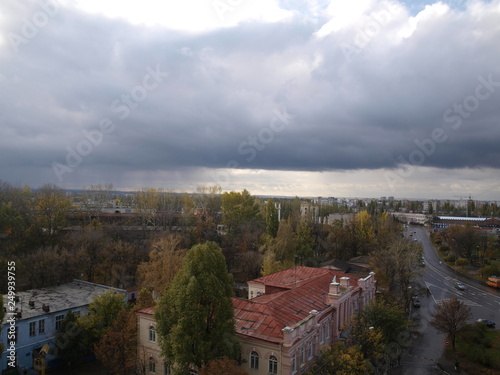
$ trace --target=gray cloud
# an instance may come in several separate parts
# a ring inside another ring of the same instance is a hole
[[[52,162],[66,163],[67,147],[74,149],[86,138],[83,132],[99,129],[100,120],[110,119],[114,127],[71,172],[63,176],[68,181],[83,181],[94,171],[101,176],[148,171],[173,171],[185,168],[223,168],[235,160],[239,168],[297,171],[316,171],[397,168],[402,158],[408,160],[412,151],[419,149],[415,142],[431,139],[433,130],[440,127],[446,139],[424,158],[423,166],[442,168],[500,168],[498,145],[500,138],[498,101],[500,97],[498,6],[497,2],[480,3],[474,14],[470,9],[450,9],[446,15],[421,19],[412,36],[398,39],[397,32],[413,16],[404,10],[397,14],[348,59],[342,49],[353,44],[359,32],[358,25],[318,38],[315,34],[327,20],[326,15],[308,15],[277,23],[247,22],[235,27],[194,34],[159,27],[149,28],[79,12],[72,8],[62,8],[16,53],[8,41],[0,46],[0,166],[3,179],[21,179],[24,172],[48,183],[55,179]],[[24,8],[7,1],[1,5],[2,13],[12,15],[1,29],[3,37],[21,32],[24,19],[39,11],[39,3],[32,2]],[[150,69],[168,73],[152,90],[144,90],[144,80]],[[277,109],[294,117],[278,132],[269,129]],[[493,85],[480,91],[489,98],[474,100],[477,86],[489,77]],[[456,112],[456,104],[475,109],[464,116]],[[139,102],[133,100],[134,88],[136,95],[147,95]],[[443,117],[449,109],[448,121]]]

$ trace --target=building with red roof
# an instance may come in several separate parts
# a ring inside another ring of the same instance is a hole
[[[333,270],[298,266],[249,281],[249,299],[233,298],[236,333],[241,345],[241,366],[245,367],[250,375],[265,375],[276,374],[289,375],[300,374],[309,368],[315,355],[319,354],[319,348],[324,345],[329,345],[338,340],[343,327],[347,324],[354,313],[368,304],[375,296],[375,284],[374,272],[364,279]],[[163,367],[154,327],[153,309],[139,310],[139,353],[147,365],[146,370],[155,370],[146,373],[168,373]]]

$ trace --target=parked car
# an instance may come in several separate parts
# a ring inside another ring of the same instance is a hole
[[[420,300],[418,298],[414,298],[413,301],[413,307],[418,308],[421,306]]]
[[[455,284],[456,289],[461,290],[465,290],[465,285],[461,284],[463,283],[457,282]]]
[[[479,319],[475,322],[484,324],[488,327],[491,328],[495,328],[496,324],[493,321],[485,319]]]

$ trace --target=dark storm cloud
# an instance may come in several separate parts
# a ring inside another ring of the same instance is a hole
[[[425,152],[418,144],[431,140],[435,147],[427,149],[422,165],[444,168],[500,167],[497,144],[500,139],[498,102],[500,95],[499,49],[498,6],[481,4],[473,10],[463,11],[450,10],[444,15],[419,19],[415,31],[404,38],[397,35],[412,16],[401,10],[360,48],[355,44],[364,23],[319,37],[315,34],[323,25],[325,17],[298,18],[278,23],[247,22],[236,27],[195,34],[160,28],[148,28],[81,13],[71,8],[61,8],[27,43],[19,44],[17,53],[8,37],[0,49],[0,166],[4,173],[22,174],[22,168],[45,167],[51,182],[55,177],[52,167],[54,162],[67,166],[68,150],[76,151],[80,142],[90,142],[86,134],[98,130],[103,119],[112,121],[112,130],[104,133],[78,163],[69,166],[72,172],[62,173],[65,178],[94,169],[100,173],[111,171],[170,170],[194,167],[223,168],[236,164],[238,168],[323,171],[336,170],[395,168],[404,160],[409,162],[413,151]],[[2,35],[21,34],[23,20],[40,10],[37,2],[26,8],[7,3],[0,6],[13,17],[2,26]],[[270,126],[277,113],[288,114],[285,120],[277,132]],[[436,128],[443,129],[439,143],[431,139]]]

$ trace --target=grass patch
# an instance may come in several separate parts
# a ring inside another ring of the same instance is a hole
[[[465,372],[472,374],[500,375],[500,331],[489,329],[482,325],[473,324],[463,329],[457,338],[456,347],[456,352],[451,351],[451,347],[447,348],[445,354],[448,359],[452,361],[458,360]]]

